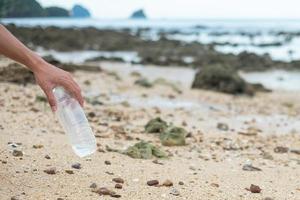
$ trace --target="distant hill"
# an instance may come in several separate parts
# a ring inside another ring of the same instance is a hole
[[[74,17],[91,17],[91,15],[88,9],[87,9],[80,5],[74,5],[74,6],[71,11],[71,16]]]
[[[147,19],[147,17],[143,9],[139,9],[139,10],[134,11],[130,17],[132,19]]]
[[[74,6],[71,11],[65,9],[60,7],[56,7],[56,6],[44,8],[35,0],[0,0],[0,18],[12,18],[33,17],[71,17],[69,16],[76,17],[89,17],[91,16],[89,11],[85,8],[83,6],[77,5]]]

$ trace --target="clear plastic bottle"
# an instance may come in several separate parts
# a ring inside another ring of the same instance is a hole
[[[61,87],[57,87],[53,89],[53,92],[57,102],[57,109],[56,114],[58,117],[59,121],[63,127],[64,130],[68,136],[70,140],[72,147],[74,151],[79,157],[83,157],[91,154],[95,152],[96,148],[96,142],[95,137],[82,108],[76,99],[75,99],[69,94]]]

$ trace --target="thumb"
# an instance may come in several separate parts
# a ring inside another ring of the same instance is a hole
[[[55,112],[57,109],[57,105],[56,100],[53,93],[51,89],[47,89],[49,90],[45,90],[45,93],[47,97],[49,104],[53,112]]]

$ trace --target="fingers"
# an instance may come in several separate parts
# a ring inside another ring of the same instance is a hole
[[[83,106],[84,102],[81,92],[81,90],[77,83],[73,80],[71,76],[70,76],[68,81],[66,81],[63,83],[63,87],[69,92],[71,93],[74,98],[78,101],[81,106]]]
[[[55,112],[57,109],[57,105],[56,100],[53,93],[51,89],[50,88],[45,90],[44,91],[46,95],[50,106],[53,112]]]

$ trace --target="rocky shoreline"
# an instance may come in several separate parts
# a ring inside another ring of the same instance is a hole
[[[128,29],[116,30],[102,30],[90,27],[86,28],[82,28],[34,27],[17,27],[14,25],[7,25],[7,28],[21,40],[32,48],[42,47],[45,49],[51,49],[59,51],[76,51],[85,50],[108,51],[130,51],[137,52],[140,59],[139,64],[151,64],[163,66],[184,66],[196,68],[200,68],[206,66],[219,64],[228,66],[235,70],[250,71],[262,71],[274,69],[296,70],[300,70],[300,61],[294,61],[288,62],[272,60],[269,55],[257,55],[253,53],[243,52],[237,55],[221,53],[216,51],[213,44],[208,45],[197,42],[186,42],[166,38],[164,34],[160,34],[160,36],[157,40],[143,39],[141,31],[132,31]],[[96,61],[102,58],[95,58]]]

